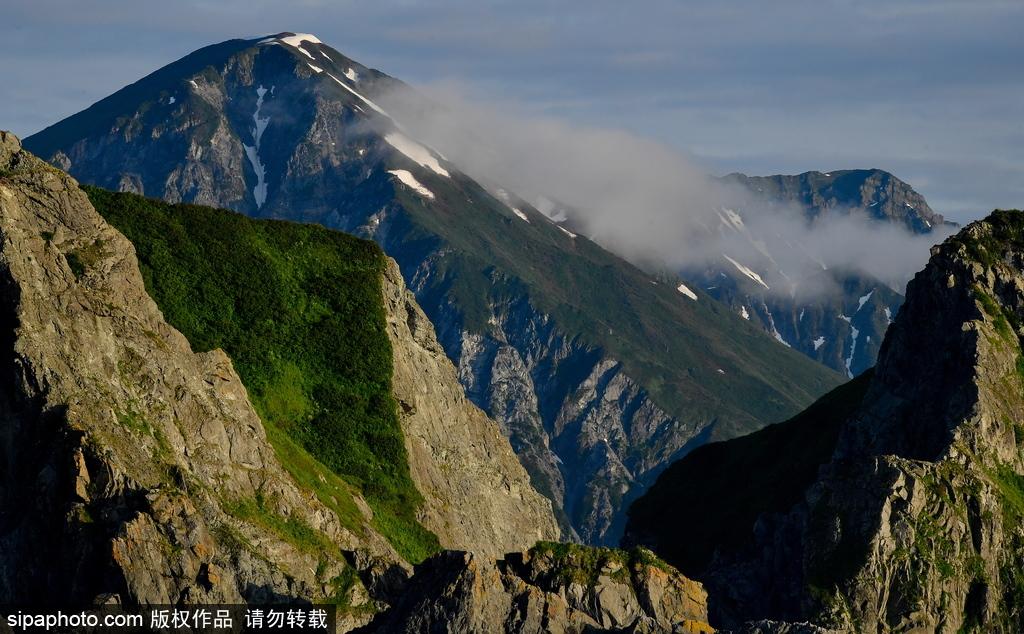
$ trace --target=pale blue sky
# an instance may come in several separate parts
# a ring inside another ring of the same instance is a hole
[[[311,32],[349,56],[416,85],[454,79],[471,95],[582,124],[625,130],[666,143],[690,155],[714,174],[735,171],[762,174],[863,167],[887,168],[919,189],[936,210],[963,222],[997,207],[1024,206],[1024,1],[957,2],[909,0],[891,2],[847,0],[591,2],[381,1],[372,3],[310,0],[289,4],[251,0],[165,2],[4,0],[0,34],[1,127],[25,136],[83,108],[119,88],[201,46],[223,40],[288,30]]]

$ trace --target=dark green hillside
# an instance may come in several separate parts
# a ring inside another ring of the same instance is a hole
[[[699,575],[709,562],[716,549],[731,551],[742,547],[749,538],[755,521],[761,513],[784,512],[801,500],[805,491],[815,480],[819,467],[831,458],[842,423],[851,415],[863,398],[874,372],[870,370],[828,393],[802,413],[785,422],[770,426],[749,435],[700,447],[670,466],[644,496],[638,499],[628,511],[627,540],[648,546],[664,559],[688,575]]]
[[[376,244],[314,225],[254,220],[232,212],[190,205],[171,205],[138,196],[85,187],[96,209],[134,243],[147,288],[168,320],[187,337],[197,352],[222,347],[231,357],[286,467],[303,459],[292,441],[361,491],[375,509],[377,526],[407,557],[418,561],[438,547],[436,537],[417,524],[414,515],[421,499],[411,480],[396,405],[391,394],[392,352],[386,333],[380,281],[385,259]]]

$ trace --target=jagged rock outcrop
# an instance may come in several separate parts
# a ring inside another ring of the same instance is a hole
[[[466,398],[455,371],[436,338],[432,325],[407,289],[395,262],[390,259],[384,275],[384,301],[394,362],[393,392],[400,407],[400,415],[413,480],[425,499],[419,520],[438,536],[442,546],[490,558],[527,548],[539,541],[557,539],[560,533],[548,499],[537,493],[498,425]]]
[[[859,632],[1018,632],[1024,625],[1024,364],[1021,345],[1024,327],[1024,213],[996,212],[933,249],[930,262],[908,286],[907,301],[884,342],[876,369],[861,405],[842,425],[832,458],[795,507],[787,513],[764,514],[754,526],[749,545],[739,552],[720,553],[701,577],[707,582],[717,622],[732,626],[748,619],[808,620],[819,626]]]
[[[661,563],[644,551],[625,552],[544,544],[527,552],[512,554],[496,562],[484,560],[467,553],[446,552],[420,564],[403,600],[364,630],[390,634],[432,632],[488,633],[502,631],[515,634],[574,633],[606,631],[642,633],[709,633],[714,631],[707,623],[706,595],[701,586]]]
[[[325,598],[344,590],[349,605],[367,612],[346,622],[353,626],[373,612],[372,602],[359,582],[340,589],[337,584],[354,562],[368,575],[409,567],[369,525],[347,526],[309,492],[299,488],[279,463],[230,360],[220,350],[195,354],[180,333],[168,325],[146,292],[131,244],[97,214],[73,179],[22,151],[13,135],[0,132],[0,288],[2,292],[3,391],[1,396],[3,450],[0,454],[0,602],[18,602],[56,595],[73,602],[89,602],[103,594],[116,594],[123,603],[228,603]],[[281,526],[301,527],[313,542],[290,539]]]

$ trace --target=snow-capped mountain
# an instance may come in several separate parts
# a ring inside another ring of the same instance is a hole
[[[552,500],[565,533],[592,543],[616,541],[628,501],[644,490],[670,461],[708,440],[734,436],[786,418],[841,381],[841,376],[791,350],[698,289],[666,284],[544,215],[534,205],[493,194],[413,136],[380,105],[382,93],[409,89],[396,79],[359,64],[310,35],[283,33],[269,37],[225,42],[198,50],[24,141],[24,145],[87,183],[166,199],[229,208],[249,215],[315,223],[373,238],[399,263],[403,277],[436,327],[440,345],[457,366],[467,395],[501,424],[536,488]],[[401,409],[415,411],[416,402],[405,402]]]

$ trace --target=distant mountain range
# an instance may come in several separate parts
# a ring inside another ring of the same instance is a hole
[[[551,499],[565,536],[593,543],[615,542],[624,524],[623,510],[673,459],[712,439],[737,436],[790,416],[841,381],[843,377],[776,341],[759,327],[699,290],[693,297],[551,221],[534,207],[493,195],[436,152],[414,140],[373,99],[402,83],[352,60],[310,35],[284,33],[262,39],[229,41],[196,51],[24,141],[26,147],[88,184],[160,198],[223,207],[257,217],[314,222],[374,239],[399,263],[403,277],[434,324],[444,350],[456,364],[468,397],[499,422],[536,488]]]

